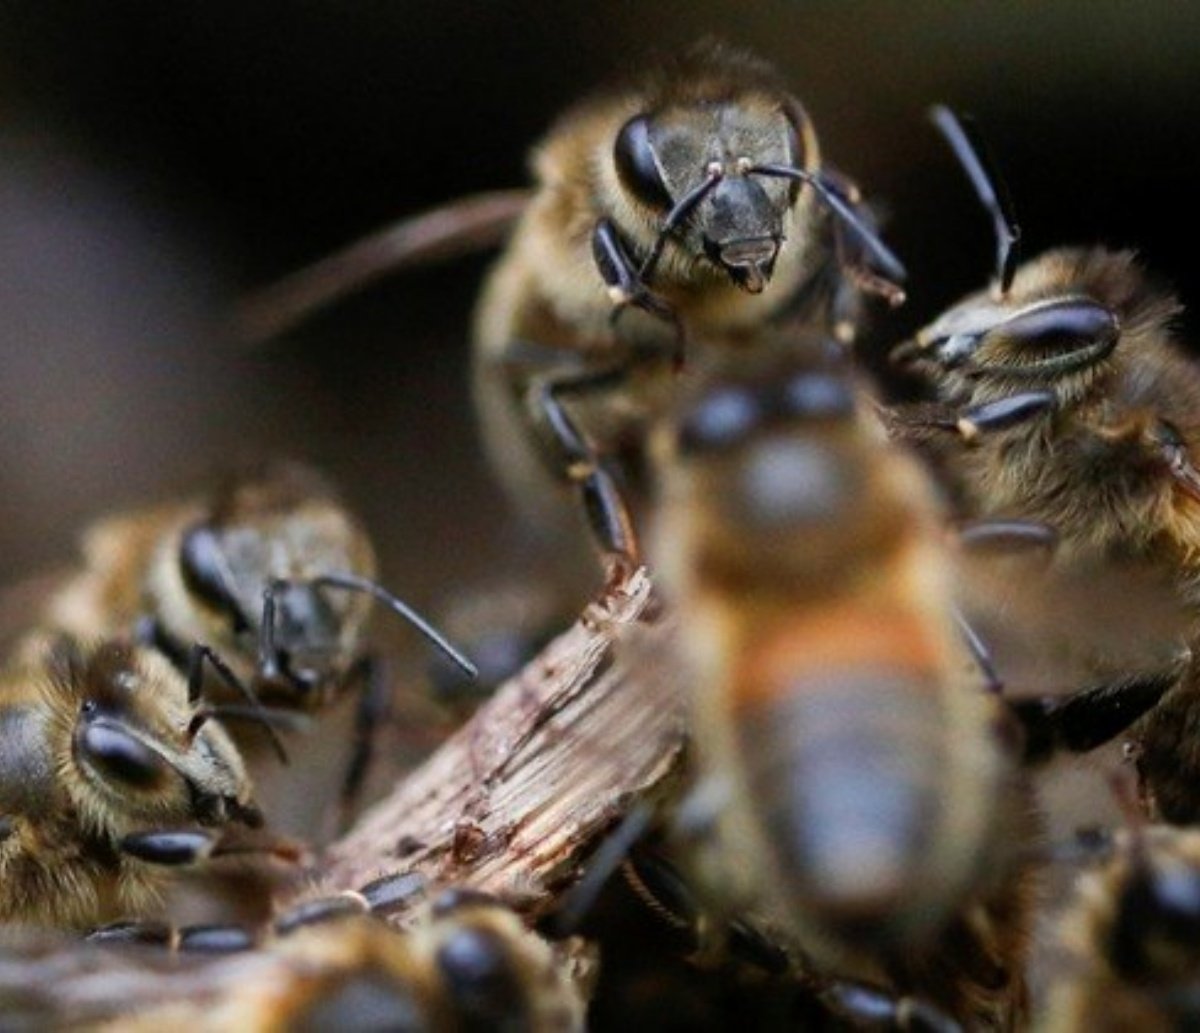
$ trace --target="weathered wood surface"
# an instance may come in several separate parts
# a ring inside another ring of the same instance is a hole
[[[399,872],[420,872],[433,885],[466,885],[498,896],[529,914],[541,913],[552,903],[554,895],[576,875],[581,861],[635,800],[670,791],[686,739],[684,709],[674,679],[654,675],[657,663],[626,665],[629,655],[648,656],[665,632],[646,620],[652,609],[651,584],[642,570],[586,608],[579,621],[506,685],[416,771],[401,781],[390,795],[363,815],[355,827],[328,850],[322,869],[322,887],[329,891],[354,889],[375,878]]]

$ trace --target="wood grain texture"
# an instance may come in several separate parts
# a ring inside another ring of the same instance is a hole
[[[667,629],[649,619],[653,609],[650,582],[641,570],[588,606],[577,623],[507,684],[452,737],[328,850],[322,869],[321,889],[330,892],[354,889],[374,879],[400,872],[419,872],[433,885],[463,885],[496,895],[531,917],[544,912],[577,874],[582,860],[633,802],[671,792],[686,738],[684,707],[674,680],[653,674],[659,663],[626,665],[631,653],[642,656],[666,639]],[[629,640],[646,637],[631,650]],[[403,909],[392,920],[403,921]]]

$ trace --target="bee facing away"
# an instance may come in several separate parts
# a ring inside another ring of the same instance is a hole
[[[914,460],[888,447],[831,343],[803,359],[725,372],[686,399],[656,442],[661,480],[652,545],[654,566],[680,617],[681,654],[692,697],[701,767],[723,791],[706,882],[765,909],[818,965],[924,999],[972,1028],[1008,1028],[1025,1008],[1023,974],[1030,887],[1020,851],[1031,835],[1032,817],[1018,765],[1021,732],[998,697],[984,692],[969,675],[951,607],[953,584],[931,487]]]
[[[1060,934],[1069,953],[1061,977],[1050,989],[1045,1020],[1038,1025],[1050,1033],[1069,1033],[1137,1029],[1152,1033],[1194,1028],[1200,1017],[1200,832],[1164,826],[1134,827],[1118,837],[1110,855],[1098,869],[1081,873],[1072,902],[1060,922]]]
[[[221,851],[219,831],[233,825],[259,827],[262,823],[240,755],[213,715],[220,711],[200,703],[198,681],[190,685],[156,652],[113,640],[85,646],[63,637],[38,658],[11,665],[0,676],[0,921],[82,927],[124,915],[145,913],[156,907],[165,865],[189,863]]]
[[[1175,298],[1154,286],[1129,252],[1061,247],[1012,270],[1011,259],[1004,258],[992,289],[967,297],[898,349],[897,357],[925,377],[950,415],[923,427],[920,416],[908,428],[939,453],[970,513],[1002,514],[1046,522],[1058,532],[1059,562],[1084,570],[1132,569],[1168,584],[1193,628],[1200,595],[1200,369],[1178,348],[1170,324],[1181,308]],[[1143,775],[1166,820],[1193,821],[1200,817],[1200,751],[1180,727],[1200,720],[1191,672],[1139,728]],[[966,444],[937,429],[954,426],[957,412],[983,407],[1013,422]],[[976,151],[954,117],[943,111],[937,115],[986,200],[997,196]],[[995,208],[996,222],[1015,238],[1011,213]]]
[[[206,642],[226,661],[232,677],[260,699],[302,711],[317,711],[354,686],[362,689],[355,756],[343,792],[347,801],[353,798],[367,769],[372,732],[387,706],[389,686],[377,658],[365,648],[364,634],[372,597],[413,623],[468,673],[473,667],[430,626],[375,581],[375,553],[365,530],[323,479],[299,464],[277,463],[239,473],[206,497],[110,518],[95,526],[86,537],[84,567],[49,602],[46,620],[51,628],[82,636],[134,634],[181,667],[186,664],[190,642]]]
[[[369,916],[333,912],[321,920],[272,937],[264,946],[214,959],[190,953],[174,957],[172,966],[155,966],[153,950],[117,951],[89,943],[62,950],[52,963],[55,979],[46,979],[47,964],[33,944],[5,959],[0,992],[6,1015],[34,1022],[118,1024],[121,1029],[160,1029],[172,1021],[199,1030],[275,1030],[382,1029],[569,1031],[583,1029],[583,988],[589,976],[587,959],[573,966],[499,902],[469,892],[447,891],[437,898],[413,927],[400,932]],[[96,980],[96,972],[109,972],[110,979]]]
[[[902,268],[855,212],[857,194],[823,165],[812,121],[768,65],[739,51],[712,46],[696,48],[666,69],[626,88],[602,93],[567,113],[534,152],[538,188],[486,287],[477,313],[474,359],[476,401],[493,467],[523,510],[558,528],[571,511],[563,488],[575,486],[603,556],[619,565],[638,560],[638,547],[620,483],[623,474],[636,473],[646,434],[675,392],[684,338],[699,347],[745,351],[763,324],[794,320],[822,329],[854,325],[850,309],[855,286],[864,284],[898,300]]]

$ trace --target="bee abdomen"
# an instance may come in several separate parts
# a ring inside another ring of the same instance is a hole
[[[914,675],[876,667],[855,670],[811,672],[791,691],[766,698],[740,716],[739,741],[750,802],[774,858],[780,893],[798,919],[847,944],[892,944],[927,938],[960,900],[948,886],[963,883],[962,874],[951,870],[944,879],[930,877],[940,867],[960,868],[972,845],[945,842],[947,796],[955,790],[948,727],[939,695]]]

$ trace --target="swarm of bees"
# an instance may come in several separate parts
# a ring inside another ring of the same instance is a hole
[[[409,907],[415,873],[396,869],[365,886],[304,895],[265,927],[165,925],[158,901],[176,867],[202,870],[239,854],[295,900],[295,869],[314,846],[275,835],[251,788],[265,736],[279,752],[341,694],[358,693],[356,737],[336,816],[351,819],[394,688],[364,628],[372,599],[409,621],[468,675],[473,662],[378,581],[368,534],[318,474],[285,462],[241,472],[207,496],[103,520],[86,535],[83,564],[49,597],[39,619],[11,643],[0,681],[0,921],[87,933],[85,942],[25,929],[0,948],[0,1001],[24,1026],[147,1027],[175,1018],[205,1028],[580,1029],[617,1022],[721,1028],[750,1013],[766,1028],[959,1030],[1189,1028],[1200,1020],[1200,881],[1197,674],[1192,650],[1200,573],[1200,371],[1171,338],[1177,305],[1127,253],[1063,247],[1018,265],[1013,209],[971,122],[938,108],[934,117],[997,224],[996,278],[890,352],[926,395],[901,403],[871,379],[855,354],[872,300],[900,304],[905,273],[856,184],[824,160],[811,119],[770,67],[741,51],[705,44],[642,79],[571,109],[534,152],[535,191],[479,198],[398,231],[399,255],[360,245],[256,302],[255,325],[277,327],[394,264],[510,236],[476,312],[473,386],[488,456],[521,511],[565,540],[595,545],[603,594],[617,593],[645,565],[661,600],[645,620],[664,629],[652,664],[636,640],[611,643],[635,676],[671,680],[688,703],[691,749],[681,778],[612,815],[612,834],[536,908],[462,887],[419,888],[424,904]],[[1069,580],[1131,576],[1160,588],[1180,617],[1164,634],[1163,658],[1031,695],[1005,683],[978,622],[980,564],[1026,549]],[[1123,739],[1138,791],[1126,794],[1126,827],[1064,846],[1044,834],[1039,768],[1058,753],[1082,754]],[[1066,960],[1035,975],[1038,926],[1062,927]],[[1062,872],[1075,889],[1055,914],[1039,887]],[[135,975],[121,1000],[97,989],[96,973]],[[536,658],[513,683],[553,676]]]

